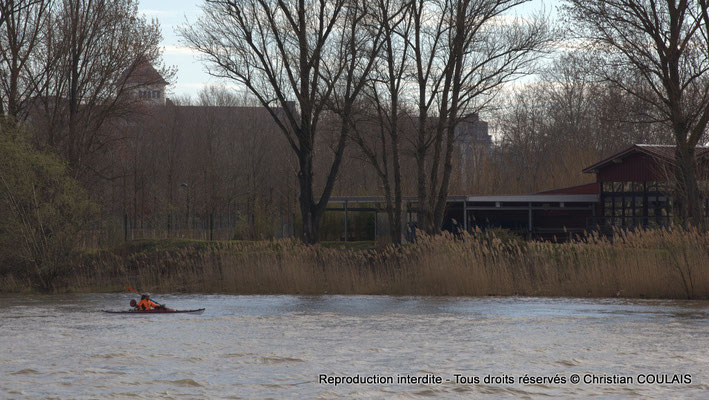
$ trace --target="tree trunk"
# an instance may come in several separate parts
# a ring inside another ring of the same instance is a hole
[[[392,117],[392,124],[390,132],[392,151],[392,159],[394,179],[394,192],[392,200],[392,193],[391,182],[389,176],[386,153],[386,149],[383,147],[383,170],[381,177],[385,191],[387,214],[388,216],[391,239],[393,244],[397,245],[401,244],[402,234],[402,197],[401,184],[400,165],[398,143],[398,134],[396,131],[396,117]]]
[[[697,183],[696,168],[695,150],[694,146],[688,146],[678,145],[676,148],[676,158],[677,162],[676,179],[677,204],[679,211],[679,215],[682,221],[683,225],[703,226],[704,220],[701,205],[701,194]]]
[[[433,225],[435,234],[440,234],[443,222],[445,211],[447,204],[448,193],[450,178],[452,171],[452,155],[454,146],[455,134],[455,125],[451,123],[447,129],[447,136],[446,151],[444,157],[444,168],[442,181],[433,212]]]
[[[316,244],[319,240],[319,225],[315,213],[312,196],[312,175],[306,177],[302,171],[299,175],[300,190],[299,203],[301,212],[303,227],[303,242],[309,244]]]
[[[401,182],[400,161],[398,145],[399,147],[399,140],[396,123],[396,115],[394,118],[394,125],[392,128],[392,147],[394,182],[394,203],[392,237],[392,242],[397,245],[401,244],[402,234],[402,195]]]
[[[436,129],[431,167],[429,189],[430,193],[428,196],[428,204],[425,204],[427,216],[427,220],[424,226],[426,233],[431,234],[437,234],[441,228],[436,226],[436,220],[434,211],[436,207],[438,186],[438,181],[441,147],[442,146],[443,130],[441,126],[445,117],[439,116],[439,125]]]
[[[417,214],[416,229],[422,229],[426,226],[428,218],[427,209],[427,196],[426,173],[425,160],[426,152],[424,128],[420,128],[419,137],[419,141],[417,144],[417,151],[416,155],[417,171]]]
[[[444,164],[443,175],[441,185],[433,208],[433,232],[437,234],[441,233],[445,209],[447,205],[448,194],[450,179],[452,171],[452,157],[455,139],[455,130],[457,123],[459,105],[462,86],[462,67],[464,52],[464,38],[466,26],[465,18],[468,2],[458,4],[458,11],[456,15],[456,34],[453,41],[453,46],[451,58],[452,68],[447,73],[444,94],[447,98],[448,88],[450,87],[451,93],[450,108],[445,100],[442,108],[447,114],[441,113],[441,119],[446,114],[446,148],[443,162]],[[441,131],[438,136],[444,136]],[[430,189],[435,191],[435,186]]]
[[[396,79],[390,79],[389,84],[389,91],[391,94],[391,122],[390,131],[392,154],[392,166],[394,177],[394,197],[393,224],[391,228],[392,243],[396,245],[401,244],[402,234],[402,199],[399,145],[398,119],[399,115],[399,83]],[[391,36],[391,31],[387,30],[387,55],[389,76],[393,78],[395,76],[394,61],[394,55],[392,51]],[[389,191],[387,188],[387,194],[389,195]]]
[[[395,220],[396,220],[394,207],[392,199],[391,186],[389,181],[388,174],[384,173],[380,175],[384,186],[387,217],[389,224],[389,231],[391,238],[393,244],[399,244],[401,240],[397,241],[396,236]]]
[[[8,101],[8,114],[13,117],[17,120],[19,112],[18,97],[18,93],[19,67],[16,65],[17,63],[13,56],[12,65],[9,72],[10,76],[9,77],[10,84],[9,90],[6,94]]]
[[[313,196],[313,157],[312,152],[308,151],[299,154],[300,170],[298,175],[300,188],[299,200],[303,225],[303,241],[307,244],[315,244],[319,242],[320,223],[324,210],[319,210]]]

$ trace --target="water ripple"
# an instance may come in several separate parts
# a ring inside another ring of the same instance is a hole
[[[181,379],[179,380],[157,380],[154,382],[159,383],[167,383],[171,385],[182,387],[203,387],[203,385],[199,383],[192,379]]]
[[[11,375],[27,375],[40,374],[40,372],[34,369],[28,368],[27,369],[23,369],[18,371],[12,372]]]
[[[709,355],[703,350],[709,346],[709,302],[602,299],[440,298],[365,296],[255,296],[161,295],[158,299],[180,308],[206,307],[209,312],[201,316],[169,316],[161,318],[119,318],[86,310],[118,307],[130,301],[130,294],[35,296],[0,295],[4,307],[0,319],[0,398],[266,398],[455,398],[466,397],[503,398],[581,398],[590,397],[613,398],[636,397],[660,399],[682,397],[704,398],[708,388]],[[333,376],[378,375],[385,376],[433,374],[451,380],[456,373],[465,376],[553,376],[575,373],[617,374],[633,376],[642,373],[692,374],[691,385],[548,385],[498,384],[385,385],[327,384],[318,382],[321,374]]]

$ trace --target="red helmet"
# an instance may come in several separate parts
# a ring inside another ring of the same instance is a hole
[[[137,303],[135,299],[131,299],[130,302],[130,306],[134,307],[138,304]]]

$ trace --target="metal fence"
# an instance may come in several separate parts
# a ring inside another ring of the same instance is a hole
[[[295,236],[294,218],[277,216],[264,223],[257,224],[253,221],[237,216],[230,216],[210,214],[205,217],[191,217],[186,221],[183,214],[181,219],[176,216],[150,219],[142,219],[132,218],[128,215],[105,217],[102,223],[84,231],[80,240],[84,248],[98,248],[116,245],[126,241],[148,239],[165,239],[178,238],[194,240],[217,240],[285,238]]]

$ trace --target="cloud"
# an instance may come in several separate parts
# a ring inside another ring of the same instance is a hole
[[[147,16],[160,16],[175,15],[177,11],[160,10],[146,9],[142,9],[138,11]]]
[[[176,88],[187,89],[201,89],[205,87],[212,86],[222,87],[224,88],[236,90],[243,90],[243,87],[237,84],[227,82],[219,81],[218,82],[212,81],[206,82],[179,82],[174,85]]]
[[[177,88],[188,89],[201,89],[208,84],[201,82],[185,82],[179,83],[179,82],[175,84],[176,89]]]
[[[242,86],[232,83],[219,80],[208,79],[206,82],[199,82],[191,81],[181,82],[179,81],[172,86],[171,91],[173,96],[196,96],[203,88],[210,86],[217,86],[232,90],[241,93],[246,93]]]
[[[164,47],[164,54],[169,55],[195,55],[199,54],[198,52],[193,49],[190,48],[185,46],[167,45],[165,46]]]
[[[531,24],[535,22],[535,17],[531,16],[507,15],[499,15],[491,18],[488,22],[490,25],[497,26],[514,26],[522,24]]]

